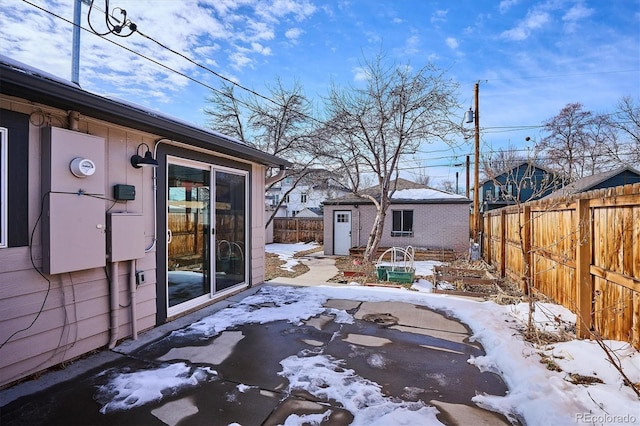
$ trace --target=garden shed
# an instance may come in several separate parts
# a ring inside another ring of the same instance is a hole
[[[380,247],[405,246],[410,245],[417,248],[440,249],[453,250],[459,253],[467,252],[469,241],[469,220],[471,200],[464,196],[431,188],[399,177],[396,188],[391,198],[391,205],[385,218],[383,235]],[[365,246],[376,216],[376,207],[370,199],[355,195],[350,195],[324,201],[324,246],[325,254],[338,255],[348,255],[351,248]],[[380,198],[374,187],[362,191]]]

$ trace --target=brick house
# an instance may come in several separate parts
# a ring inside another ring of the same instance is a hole
[[[403,179],[398,179],[397,186],[384,222],[384,230],[380,246],[385,247],[410,245],[417,248],[442,249],[450,249],[462,253],[468,249],[469,237],[469,206],[472,201],[463,196],[438,190]],[[346,255],[352,247],[365,247],[375,220],[376,208],[370,200],[353,195],[327,200],[323,203],[324,207],[324,253],[334,255]],[[375,196],[376,188],[364,190]]]

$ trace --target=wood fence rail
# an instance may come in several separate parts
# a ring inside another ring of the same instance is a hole
[[[627,341],[640,351],[640,183],[613,188],[592,191],[568,197],[541,200],[491,211],[484,214],[483,255],[486,261],[495,266],[501,275],[522,282],[527,267],[532,280],[532,287],[577,314],[577,332],[579,337],[588,338],[591,330],[597,331],[603,338]]]
[[[324,231],[323,218],[274,218],[273,224],[274,242],[279,243],[286,243],[309,242],[314,241],[320,244],[323,244]]]

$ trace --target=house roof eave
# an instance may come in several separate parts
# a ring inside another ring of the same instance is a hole
[[[114,100],[88,92],[75,85],[19,63],[0,55],[0,93],[47,105],[64,110],[74,110],[83,115],[137,130],[158,135],[194,146],[241,158],[270,167],[289,167],[291,163],[278,157],[262,152],[229,137],[204,130],[151,110]]]

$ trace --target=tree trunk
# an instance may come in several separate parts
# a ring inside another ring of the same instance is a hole
[[[365,263],[372,263],[375,259],[376,255],[382,236],[384,229],[384,223],[386,215],[386,208],[383,208],[383,206],[378,206],[376,217],[370,234],[368,238],[367,245],[363,256]]]

